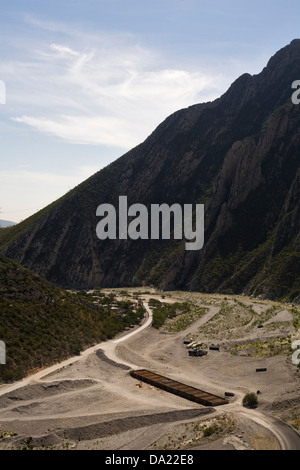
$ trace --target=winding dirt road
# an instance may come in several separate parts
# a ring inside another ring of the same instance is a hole
[[[259,424],[273,433],[279,443],[281,450],[300,450],[300,436],[295,430],[282,421],[272,416],[270,416],[256,410],[251,410],[244,407],[240,404],[234,403],[236,404],[220,406],[218,410],[228,411],[251,420]],[[114,361],[128,366],[134,369],[140,368],[135,364],[129,363],[120,358],[117,354],[116,347],[119,343],[124,342],[133,336],[139,333],[144,329],[151,325],[152,319],[152,313],[148,303],[144,302],[144,306],[148,315],[146,322],[140,327],[134,331],[116,340],[105,343],[102,348],[107,356]],[[198,322],[199,326],[210,320],[213,316],[217,314],[219,310],[218,308],[211,308]]]
[[[87,349],[77,356],[74,356],[66,360],[41,370],[38,372],[30,375],[25,378],[10,385],[4,386],[0,389],[0,396],[1,396],[30,384],[35,383],[47,376],[65,367],[91,355],[100,349],[104,351],[108,358],[120,364],[126,365],[132,368],[136,368],[136,364],[131,364],[124,361],[117,356],[115,351],[118,344],[127,340],[136,335],[152,324],[152,311],[149,307],[148,303],[143,303],[146,310],[146,314],[145,319],[142,325],[116,339],[100,343],[92,347]]]
[[[67,366],[75,364],[79,361],[90,356],[97,351],[102,350],[108,359],[133,369],[141,368],[133,360],[129,361],[123,358],[118,355],[118,345],[123,344],[140,334],[144,330],[150,326],[152,322],[152,311],[149,306],[148,302],[143,302],[146,312],[145,318],[142,325],[122,335],[116,339],[101,343],[84,351],[78,356],[73,357],[60,363],[44,369],[36,373],[31,375],[20,381],[8,386],[3,386],[0,390],[0,396],[4,395],[23,387],[37,383],[49,375],[59,371]],[[236,391],[236,395],[240,398],[233,403],[218,407],[215,411],[216,415],[221,412],[230,413],[237,416],[241,419],[246,419],[258,424],[274,434],[282,450],[300,450],[300,436],[295,430],[282,421],[272,416],[266,414],[257,410],[252,410],[242,407],[240,391]],[[210,319],[218,312],[218,308],[212,307],[198,322],[202,324]]]

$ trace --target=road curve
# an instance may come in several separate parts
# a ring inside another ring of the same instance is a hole
[[[281,450],[300,450],[300,435],[290,426],[281,420],[275,417],[256,410],[249,409],[245,408],[240,405],[237,405],[236,408],[232,409],[233,413],[236,413],[240,416],[244,417],[253,421],[270,430],[278,440]]]
[[[102,344],[101,348],[105,353],[108,358],[120,364],[128,366],[132,369],[137,369],[136,364],[130,363],[118,357],[116,353],[116,347],[118,344],[127,340],[133,336],[139,333],[143,330],[151,325],[153,316],[152,311],[149,307],[148,303],[144,302],[143,305],[146,310],[146,319],[144,323],[140,326],[132,331],[114,340],[108,341]]]
[[[116,339],[103,342],[85,350],[80,355],[74,356],[52,366],[48,367],[26,377],[25,378],[10,385],[5,385],[0,388],[0,396],[38,381],[42,379],[46,376],[59,370],[71,364],[73,364],[95,352],[101,348],[109,358],[121,364],[127,365],[136,369],[136,365],[127,363],[116,356],[115,349],[118,343],[122,342],[137,334],[152,324],[152,312],[147,303],[143,303],[146,310],[146,315],[145,320],[142,325]]]

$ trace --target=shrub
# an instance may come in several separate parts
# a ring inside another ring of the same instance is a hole
[[[256,394],[252,392],[245,395],[243,399],[243,406],[245,407],[252,408],[256,408],[258,404],[258,399]]]
[[[203,431],[203,435],[204,437],[208,437],[214,433],[215,431],[213,427],[207,427],[209,428],[205,428]]]

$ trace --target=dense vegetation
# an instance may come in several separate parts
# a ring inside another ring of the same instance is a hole
[[[155,299],[150,299],[149,305],[153,307],[153,319],[152,326],[157,329],[164,325],[166,319],[174,318],[177,315],[189,312],[191,308],[190,304],[187,302],[180,303],[176,302],[171,304],[167,303],[163,303]]]
[[[113,295],[106,296],[97,291],[94,296],[85,292],[71,293],[58,288],[12,261],[0,255],[0,339],[6,343],[6,365],[0,365],[0,381],[8,382],[20,379],[33,370],[49,365],[81,352],[84,348],[113,337],[119,332],[141,320],[144,310],[140,305],[137,309],[132,302],[127,301],[115,302],[114,310],[110,307],[114,299]]]

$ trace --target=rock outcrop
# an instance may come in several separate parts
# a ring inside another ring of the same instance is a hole
[[[63,287],[86,288],[97,286],[116,286],[153,284],[165,289],[187,289],[211,292],[245,293],[300,301],[300,237],[299,233],[300,197],[300,107],[292,103],[292,83],[300,78],[300,39],[294,41],[274,55],[260,74],[253,76],[245,74],[236,80],[225,94],[213,102],[195,105],[177,112],[169,117],[141,144],[87,180],[53,204],[0,237],[5,254],[53,282]],[[117,207],[119,195],[127,195],[129,205],[137,202],[148,206],[155,203],[205,204],[205,245],[200,251],[185,251],[184,240],[99,240],[96,235],[96,208],[103,203],[110,203]]]

